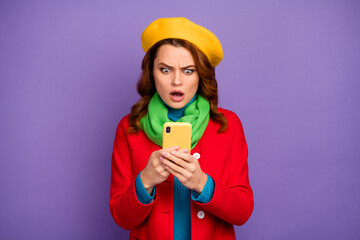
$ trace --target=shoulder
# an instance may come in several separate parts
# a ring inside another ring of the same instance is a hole
[[[230,110],[222,108],[218,108],[217,110],[224,115],[228,122],[229,127],[237,127],[239,124],[240,126],[242,125],[240,120],[236,113]]]
[[[125,115],[120,121],[119,124],[120,125],[127,128],[129,125],[129,120],[130,114]]]
[[[129,127],[129,120],[130,114],[128,114],[123,117],[122,118],[118,123],[116,132],[119,133],[121,131],[125,133]]]
[[[217,149],[220,147],[230,147],[233,142],[239,140],[244,140],[244,133],[241,122],[239,118],[236,113],[230,110],[225,109],[221,108],[216,109],[224,115],[227,121],[227,129],[223,132],[218,132],[221,126],[220,122],[213,120],[215,119],[210,119],[206,131],[205,131],[200,143],[206,146],[206,149]]]
[[[239,119],[237,115],[233,111],[226,109],[222,108],[218,108],[217,110],[222,113],[223,113],[225,117],[229,120],[235,119]]]
[[[228,122],[227,128],[225,132],[223,133],[228,134],[232,135],[231,136],[240,135],[244,135],[244,130],[243,125],[240,119],[236,113],[230,110],[222,108],[218,108],[218,111],[224,115]],[[238,136],[236,136],[237,139]],[[234,134],[236,135],[233,135]]]
[[[159,147],[149,139],[143,130],[141,129],[136,133],[132,133],[128,132],[130,126],[129,122],[130,118],[130,114],[127,114],[122,118],[118,124],[117,128],[116,133],[120,140],[120,141],[124,140],[127,142],[128,146],[129,149],[133,150],[150,151],[150,153],[156,150],[159,150]]]

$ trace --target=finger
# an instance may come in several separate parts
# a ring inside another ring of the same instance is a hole
[[[160,159],[165,165],[169,167],[174,171],[178,172],[180,174],[185,176],[186,173],[183,172],[187,171],[182,167],[176,164],[171,161],[170,161],[167,159],[161,157]]]
[[[190,152],[188,150],[188,149],[185,148],[178,151],[180,151],[186,153]]]
[[[158,166],[158,170],[157,168],[159,174],[163,174],[162,173],[167,171],[164,167],[162,163],[161,166]]]
[[[177,164],[180,165],[189,172],[192,173],[194,173],[197,167],[198,163],[196,162],[197,160],[196,158],[189,154],[180,152],[181,151],[177,151],[175,152],[171,152],[172,157],[167,157],[173,161],[176,161]],[[167,155],[169,155],[168,153]],[[173,160],[174,159],[176,160]]]
[[[179,173],[172,169],[170,167],[163,163],[164,168],[171,174],[178,178],[180,182],[181,181],[184,181],[184,177]]]
[[[162,153],[164,153],[168,152],[168,153],[172,151],[176,151],[179,150],[179,146],[175,146],[168,148],[159,150],[160,155],[162,155]]]
[[[191,163],[195,161],[195,158],[191,155],[188,153],[180,151],[173,151],[169,153],[172,153],[170,154],[176,157],[184,160],[189,163]]]
[[[169,160],[178,165],[182,167],[185,167],[184,163],[185,164],[186,162],[181,159],[176,157],[169,153],[165,152],[164,151],[161,155],[163,156],[161,157]]]

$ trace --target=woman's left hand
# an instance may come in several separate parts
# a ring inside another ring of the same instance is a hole
[[[207,180],[207,176],[201,169],[200,165],[198,161],[194,156],[190,155],[186,149],[175,151],[170,152],[172,153],[164,152],[160,158],[162,162],[165,169],[175,176],[186,188],[192,189],[196,191],[200,194],[205,186]]]

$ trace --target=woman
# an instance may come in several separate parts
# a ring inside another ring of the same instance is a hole
[[[143,48],[146,54],[142,63],[142,73],[137,86],[141,98],[132,108],[131,113],[123,118],[118,125],[115,138],[112,162],[110,210],[115,222],[126,230],[131,230],[129,239],[235,239],[234,225],[243,225],[251,215],[253,208],[253,196],[248,177],[247,146],[241,123],[235,113],[218,107],[217,83],[215,77],[215,66],[222,60],[222,50],[220,42],[212,32],[184,18],[162,18],[151,23],[144,31],[141,38]],[[191,149],[180,149],[176,146],[162,150],[162,124],[171,121],[188,122],[192,123],[192,136]]]

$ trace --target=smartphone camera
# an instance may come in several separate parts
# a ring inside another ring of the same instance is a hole
[[[169,126],[167,127],[166,128],[166,133],[170,133],[171,130]]]

